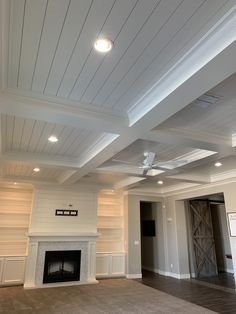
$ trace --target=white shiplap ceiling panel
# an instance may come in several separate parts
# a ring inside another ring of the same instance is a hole
[[[224,0],[92,0],[85,1],[81,0],[11,0],[11,9],[8,81],[8,86],[26,92],[31,91],[37,95],[52,96],[57,97],[59,102],[66,99],[75,101],[82,108],[122,115],[126,115],[129,110],[139,96],[147,90],[168,68],[181,57],[181,53],[186,49],[190,41],[195,42],[208,31],[224,12],[223,8],[229,2]],[[97,54],[93,49],[94,40],[100,35],[109,37],[114,43],[114,49],[107,55]]]
[[[10,115],[1,114],[3,151],[8,152],[25,152],[58,156],[65,157],[79,157],[87,149],[103,137],[105,133],[97,133],[97,132],[85,129],[74,128],[67,126],[36,120],[26,119]],[[49,143],[48,138],[52,135],[58,136],[59,140],[57,143]]]
[[[56,181],[58,177],[62,172],[62,170],[60,169],[51,168],[41,167],[39,172],[34,172],[33,170],[34,166],[27,165],[19,163],[8,163],[4,164],[4,174],[6,177],[21,178],[27,179],[28,178],[34,180],[43,180]]]
[[[116,1],[102,29],[101,34],[102,36],[109,37],[114,43],[114,49],[120,53],[124,52],[122,51],[121,46],[117,43],[117,39],[122,31],[125,23],[132,13],[137,2],[136,0],[128,1],[124,2],[120,1]],[[97,72],[109,55],[107,57],[97,53],[93,48],[89,56],[87,60],[86,58],[83,68],[76,81],[76,83],[71,91],[70,95],[70,99],[81,100],[89,85],[91,81]],[[119,49],[115,49],[117,44],[118,44]],[[88,100],[84,102],[89,103]]]
[[[75,0],[70,2],[70,6],[67,13],[67,17],[58,43],[58,49],[56,50],[52,65],[51,65],[49,73],[47,82],[45,82],[45,93],[49,95],[56,95],[60,87],[61,79],[64,75],[66,71],[73,53],[76,48],[79,38],[84,26],[84,22],[86,21],[86,17],[89,11],[90,5],[91,7],[92,0],[82,1]]]
[[[210,91],[208,93],[218,97],[218,102],[211,104],[205,104],[206,107],[199,105],[194,102],[183,109],[161,124],[157,129],[168,130],[181,130],[190,134],[200,134],[204,133],[206,138],[207,134],[227,137],[230,139],[233,133],[236,133],[236,96],[235,92],[236,80],[236,73],[221,83]]]
[[[66,19],[69,7],[70,0],[51,0],[48,2],[46,14],[42,31],[40,44],[39,46],[35,69],[34,74],[32,81],[32,90],[39,92],[43,92],[44,88],[49,72],[59,41],[62,29]]]
[[[77,42],[76,47],[71,58],[68,66],[60,84],[60,87],[57,94],[59,96],[65,98],[69,97],[75,83],[81,71],[82,71],[86,61],[92,51],[93,47],[93,43],[96,38],[102,30],[103,26],[110,11],[113,5],[114,1],[102,0],[93,2],[84,25],[83,30]]]
[[[221,0],[210,0],[199,3],[198,1],[184,1],[188,4],[182,3],[174,13],[171,19],[169,19],[163,27],[162,32],[158,33],[154,40],[149,44],[145,50],[131,66],[127,70],[125,74],[120,81],[118,81],[115,87],[103,102],[106,107],[117,107],[125,112],[133,105],[143,91],[147,89],[165,73],[170,68],[178,53],[182,51],[187,44],[194,39],[193,36],[199,32],[209,20],[209,15],[214,16],[223,3]],[[186,7],[188,7],[190,16],[186,14]]]
[[[24,1],[24,17],[22,27],[22,37],[20,45],[20,52],[19,67],[17,73],[17,87],[27,90],[31,90],[33,76],[36,64],[38,53],[39,43],[40,45],[42,26],[44,21],[45,15],[45,11],[47,7],[47,0],[34,0],[30,1]],[[13,23],[12,31],[14,32],[15,28]]]
[[[153,3],[153,7],[145,6],[145,3],[138,3],[132,12],[124,28],[123,32],[120,33],[114,43],[114,52],[106,57],[101,67],[91,82],[81,100],[88,103],[93,102],[96,98],[96,103],[99,103],[98,95],[102,94],[108,81],[110,82],[118,69],[121,71],[122,64],[122,60],[127,60],[126,70],[132,65],[135,60],[135,54],[140,53],[145,47],[145,43],[152,39],[157,31],[161,26],[163,22],[181,1],[177,0],[172,2],[161,2]],[[143,37],[141,43],[140,39],[141,35]],[[162,6],[164,7],[162,12]]]

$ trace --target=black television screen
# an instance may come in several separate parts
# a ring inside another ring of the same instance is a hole
[[[155,224],[155,220],[146,220],[142,221],[142,235],[145,236],[153,237],[156,236]]]

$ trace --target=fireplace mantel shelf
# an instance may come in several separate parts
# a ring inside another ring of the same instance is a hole
[[[30,237],[95,237],[99,236],[99,233],[82,233],[68,232],[64,233],[62,232],[58,233],[46,232],[29,232],[27,235]]]
[[[59,241],[63,242],[70,241],[94,241],[100,235],[97,233],[77,233],[73,232],[61,233],[41,232],[30,232],[29,231],[28,236],[31,242],[32,241],[42,242],[49,241]]]

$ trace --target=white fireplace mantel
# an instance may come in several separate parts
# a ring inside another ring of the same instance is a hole
[[[65,233],[67,234],[59,233],[28,232],[28,236],[29,238],[28,255],[26,267],[25,281],[24,288],[38,288],[58,286],[86,284],[91,283],[98,283],[95,278],[96,270],[96,239],[98,235],[97,233]],[[80,281],[47,284],[43,284],[43,275],[45,256],[45,252],[52,250],[81,250],[81,266],[80,275],[81,273]]]
[[[64,242],[73,241],[96,241],[96,238],[100,235],[97,233],[77,233],[73,232],[69,233],[68,232],[64,234],[62,233],[51,233],[33,232],[29,232],[28,235],[30,241],[40,242],[55,241],[60,241]]]

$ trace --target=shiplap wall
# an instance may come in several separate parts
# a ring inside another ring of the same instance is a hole
[[[0,190],[0,255],[15,256],[20,255],[26,255],[27,251],[27,236],[26,234],[28,231],[31,210],[32,196],[33,191],[29,189],[25,189],[10,187],[2,187],[1,185]]]
[[[53,232],[57,233],[72,232],[96,232],[97,216],[97,192],[90,189],[82,188],[77,190],[65,188],[36,188],[34,195],[33,205],[30,229],[30,232]],[[69,204],[73,205],[70,209],[78,210],[78,216],[74,217],[66,216],[55,216],[55,209],[69,209]]]

